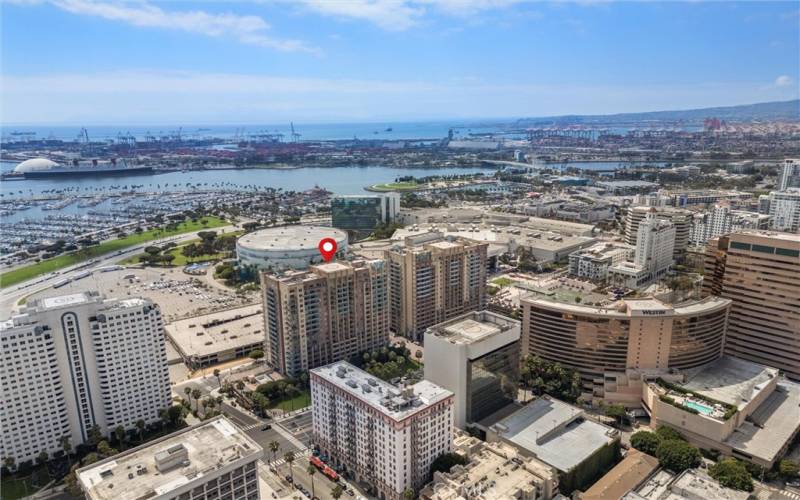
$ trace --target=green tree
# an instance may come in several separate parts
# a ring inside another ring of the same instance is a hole
[[[91,426],[88,430],[88,442],[91,446],[96,447],[98,443],[102,440],[102,436],[101,429],[99,425],[96,424]]]
[[[139,433],[140,442],[143,442],[143,433],[146,426],[146,424],[144,420],[140,419],[136,421],[135,425]]]
[[[581,383],[579,374],[575,371],[560,364],[545,360],[537,356],[527,356],[522,363],[521,376],[522,385],[537,395],[548,394],[558,399],[574,403],[581,394]]]
[[[289,450],[291,451],[287,451],[284,455],[284,459],[287,463],[292,481],[293,483],[293,471],[292,464],[295,459],[295,455],[293,451]]]
[[[214,376],[217,378],[218,382],[218,386],[220,387],[222,386],[221,381],[220,374],[220,370],[218,369],[214,369],[213,372]]]
[[[11,456],[7,456],[3,458],[3,463],[4,465],[9,471],[14,469],[15,465],[15,458]]]
[[[403,496],[404,500],[413,500],[417,497],[413,489],[409,487],[407,487],[403,492]]]
[[[36,459],[36,463],[41,466],[45,464],[46,464],[49,459],[49,455],[47,451],[42,451],[37,455]],[[45,469],[47,472],[48,477],[50,477],[49,472],[49,468],[48,470],[46,466]]]
[[[331,496],[336,500],[338,500],[342,496],[344,492],[341,486],[340,485],[336,485],[331,491]]]
[[[656,455],[662,467],[673,472],[678,473],[690,468],[698,467],[701,462],[701,455],[698,449],[684,441],[678,440],[664,440],[659,445],[656,451]]]
[[[122,449],[124,448],[123,442],[125,435],[125,428],[121,425],[117,425],[114,430],[114,433],[116,437],[119,448]]]
[[[195,410],[198,410],[197,406],[198,406],[199,399],[202,395],[202,393],[199,389],[195,388],[194,390],[193,388],[191,393],[192,397],[195,401]]]
[[[450,472],[451,468],[456,465],[465,465],[469,462],[466,458],[456,453],[449,452],[451,453],[444,453],[438,456],[431,465],[430,473],[432,477],[435,472]]]
[[[315,492],[314,475],[315,475],[317,471],[315,467],[313,465],[309,464],[307,468],[307,472],[311,480],[312,490],[312,498],[316,497]]]
[[[184,388],[184,392],[187,396],[188,401],[190,406],[191,406],[192,394],[192,388],[187,386],[187,387]]]
[[[657,428],[655,432],[662,440],[680,440],[685,441],[685,438],[676,430],[670,427],[664,426],[662,425]]]
[[[71,462],[70,455],[72,448],[69,435],[64,435],[59,438],[59,442],[64,452],[68,459],[68,466]]]
[[[722,486],[748,492],[753,491],[754,487],[751,476],[746,467],[739,461],[733,458],[726,458],[708,468],[709,475],[718,481]]]
[[[622,419],[627,416],[626,410],[624,406],[620,404],[612,404],[608,405],[604,405],[603,410],[606,416],[614,418],[617,423],[621,423]]]
[[[249,357],[254,360],[258,360],[263,358],[264,354],[263,350],[258,349],[254,349],[249,353]]]
[[[112,456],[117,454],[119,452],[110,446],[108,442],[103,440],[98,443],[97,449],[97,453],[103,457],[103,458]]]
[[[784,459],[779,462],[778,468],[780,475],[786,479],[792,479],[797,477],[800,473],[800,465],[796,462],[789,459]]]
[[[275,460],[277,452],[280,450],[280,444],[276,441],[271,441],[268,446],[269,446],[269,449],[272,453],[273,457],[273,461]]]
[[[649,455],[656,456],[657,449],[662,440],[656,433],[642,430],[644,431],[639,431],[631,435],[630,441],[632,447]]]

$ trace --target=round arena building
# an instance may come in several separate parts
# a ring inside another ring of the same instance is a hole
[[[312,226],[284,226],[261,230],[246,234],[238,239],[236,245],[237,257],[241,264],[255,267],[264,270],[304,269],[313,264],[322,263],[323,259],[318,249],[319,240],[326,238],[333,238],[337,244],[337,255],[343,253],[347,247],[347,235],[344,231],[330,227]]]

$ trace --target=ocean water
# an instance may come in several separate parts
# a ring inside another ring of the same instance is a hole
[[[499,121],[478,122],[440,121],[436,122],[394,122],[306,124],[295,123],[294,128],[300,140],[346,140],[355,138],[362,139],[441,139],[448,136],[448,132],[452,127],[455,136],[466,136],[471,133],[489,133],[501,131],[505,124]],[[182,136],[197,139],[211,137],[227,139],[255,134],[284,134],[284,141],[291,140],[291,123],[244,125],[196,125],[192,126],[168,125],[136,126],[86,126],[89,139],[102,141],[116,139],[119,134],[131,135],[142,141],[148,134],[157,137],[175,133],[180,129]],[[75,140],[81,131],[82,126],[0,126],[2,136],[16,132],[34,132],[37,139],[51,138],[65,140]]]

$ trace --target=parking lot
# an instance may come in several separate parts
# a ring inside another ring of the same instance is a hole
[[[203,277],[195,277],[187,275],[180,268],[128,268],[105,272],[96,271],[90,275],[57,288],[51,288],[32,295],[29,300],[39,298],[73,294],[88,291],[97,291],[109,298],[122,298],[132,296],[141,296],[152,300],[160,306],[165,322],[246,304],[246,300],[239,297],[233,292],[209,285]]]

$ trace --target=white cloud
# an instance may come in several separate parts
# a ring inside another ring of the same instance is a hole
[[[424,8],[413,5],[409,2],[401,0],[297,0],[311,10],[324,15],[368,21],[386,30],[395,31],[405,30],[417,24],[418,20],[425,12]]]
[[[183,11],[169,11],[146,2],[101,2],[93,0],[51,0],[52,4],[62,10],[73,14],[96,17],[114,21],[124,22],[133,26],[181,31],[213,37],[227,37],[235,39],[242,43],[288,52],[308,52],[315,53],[319,50],[299,40],[276,38],[266,34],[270,27],[265,20],[258,16],[227,13],[209,13],[201,10]]]
[[[402,31],[418,25],[425,14],[434,9],[446,15],[465,18],[473,16],[484,11],[504,8],[520,2],[522,0],[295,0],[310,10],[320,14],[334,17],[368,21],[383,29],[391,31]]]
[[[775,81],[775,86],[782,87],[787,87],[793,84],[793,80],[790,76],[786,75],[782,75],[778,77],[777,77]]]

